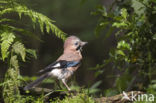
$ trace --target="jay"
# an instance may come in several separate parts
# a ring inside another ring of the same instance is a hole
[[[79,68],[81,60],[82,60],[82,54],[81,56],[82,47],[86,44],[88,43],[86,42],[81,41],[78,37],[74,36],[71,36],[67,38],[64,43],[64,51],[62,55],[54,62],[49,65],[45,68],[39,71],[39,73],[43,73],[43,75],[41,75],[38,79],[24,87],[24,90],[28,90],[32,88],[33,87],[37,86],[40,82],[49,77],[52,77],[62,81],[64,85],[65,85],[68,90],[71,90],[67,84],[66,82],[71,75]]]

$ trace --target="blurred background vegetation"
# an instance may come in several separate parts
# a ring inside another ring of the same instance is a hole
[[[151,93],[156,94],[155,90],[156,88],[155,76],[156,70],[155,71],[156,61],[156,28],[155,30],[156,22],[156,0],[67,0],[32,0],[34,1],[26,0],[7,0],[11,4],[7,8],[11,5],[11,7],[17,3],[32,10],[40,13],[48,17],[46,20],[52,19],[57,22],[52,22],[59,28],[54,28],[48,24],[44,25],[39,21],[34,28],[35,21],[29,19],[24,12],[18,11],[17,10],[18,15],[15,13],[6,13],[5,15],[1,15],[1,20],[4,18],[8,18],[16,21],[16,23],[12,22],[4,21],[0,21],[1,25],[1,35],[2,35],[3,30],[7,28],[2,26],[7,23],[15,27],[30,31],[32,35],[28,36],[29,32],[25,32],[24,31],[25,35],[19,35],[15,41],[19,41],[23,43],[26,48],[30,48],[34,50],[27,50],[29,55],[25,57],[26,61],[22,58],[23,59],[18,59],[20,71],[18,75],[21,75],[20,81],[23,83],[16,86],[22,86],[29,82],[30,80],[34,80],[38,75],[37,74],[38,71],[57,59],[62,53],[63,49],[63,40],[64,36],[75,35],[79,37],[83,40],[90,43],[84,48],[82,53],[84,58],[81,66],[69,82],[73,89],[79,88],[83,88],[88,89],[89,87],[90,93],[94,96],[110,96],[121,93],[125,91],[137,90]],[[7,86],[4,86],[7,76],[8,66],[12,59],[8,55],[8,58],[4,59],[4,52],[1,56],[0,67],[0,79],[2,88],[9,89]],[[52,80],[48,81],[48,80],[40,85],[41,87],[52,88],[56,88]],[[1,0],[1,13],[5,4],[3,1],[5,0]],[[39,18],[35,18],[42,21],[44,21],[41,16],[42,15],[37,14]],[[1,36],[1,52],[3,51],[2,47],[3,37]],[[35,52],[36,51],[37,59],[31,58],[33,54],[35,57]],[[53,32],[48,32],[48,26]],[[9,94],[1,93],[4,97]],[[14,33],[22,34],[18,30]],[[7,50],[11,53],[11,48]],[[21,18],[20,18],[20,12],[22,13]],[[34,17],[29,14],[30,18]],[[14,45],[12,41],[10,44]],[[56,29],[59,32],[55,32]]]

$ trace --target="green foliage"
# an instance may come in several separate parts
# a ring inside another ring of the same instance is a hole
[[[137,0],[132,0],[132,5],[131,5],[134,10],[135,13],[140,16],[144,13],[146,8],[144,4],[142,3],[146,2],[146,6],[148,2],[147,2],[144,0],[141,2],[140,2]]]
[[[26,51],[24,45],[18,41],[14,43],[12,47],[14,52],[17,54],[19,54],[22,58],[23,61],[25,61]]]
[[[117,46],[109,52],[110,56],[108,60],[106,60],[105,64],[113,63],[112,64],[114,69],[119,69],[117,70],[121,72],[120,74],[116,74],[116,90],[121,91],[126,90],[130,90],[133,88],[141,89],[141,90],[148,86],[156,72],[155,68],[156,54],[155,56],[156,48],[155,32],[156,20],[153,18],[156,18],[156,10],[154,6],[152,5],[156,5],[156,2],[153,0],[125,0],[124,2],[122,1],[114,1],[113,5],[111,6],[109,10],[106,10],[105,7],[101,6],[98,7],[96,12],[92,13],[99,16],[99,23],[97,26],[96,33],[100,34],[102,30],[105,30],[105,28],[110,26],[110,29],[115,28],[118,30],[115,34],[115,36],[117,40]],[[104,34],[107,35],[109,34]]]
[[[92,99],[94,98],[89,97],[87,94],[83,93],[79,93],[78,95],[70,97],[67,96],[67,97],[64,98],[66,99],[60,100],[59,99],[53,102],[50,103],[94,103],[96,102]]]
[[[147,93],[152,94],[155,96],[156,96],[156,91],[155,93],[156,89],[156,80],[152,80],[147,89]],[[156,99],[156,98],[154,98],[154,102]]]
[[[36,51],[32,49],[26,49],[26,52],[32,56],[36,59],[37,59]]]
[[[26,16],[30,17],[30,18],[34,24],[37,23],[37,20],[39,24],[42,32],[44,32],[44,25],[46,28],[46,30],[49,34],[50,30],[54,33],[60,38],[65,39],[65,35],[67,35],[63,32],[53,24],[51,23],[54,22],[54,21],[42,14],[29,9],[25,6],[23,5],[17,4],[16,3],[12,9],[12,7],[4,9],[3,11],[2,9],[1,15],[3,15],[7,13],[17,12],[20,18],[21,18],[22,14],[24,14]],[[34,25],[33,25],[34,27],[36,26]]]
[[[101,81],[97,81],[97,82],[93,84],[89,89],[88,87],[88,91],[86,88],[86,92],[87,90],[89,94],[94,94],[99,92],[101,90],[97,87],[103,82]]]
[[[15,70],[19,72],[18,69],[19,67],[17,57],[16,55],[15,55],[11,57],[10,62],[10,66],[14,68],[15,68]]]
[[[24,43],[27,43],[23,41],[23,37],[29,37],[34,38],[40,40],[38,36],[34,34],[30,31],[26,30],[22,28],[17,27],[14,25],[12,24],[14,23],[18,25],[19,23],[20,22],[6,16],[9,14],[18,14],[18,15],[21,20],[23,16],[25,16],[29,17],[32,22],[31,26],[35,28],[38,24],[42,33],[46,32],[49,33],[51,31],[58,37],[64,40],[66,36],[66,34],[53,24],[54,21],[42,14],[37,12],[30,9],[19,0],[1,0],[0,3],[0,29],[1,27],[0,33],[0,37],[1,57],[3,62],[7,62],[8,66],[6,69],[8,69],[5,75],[4,83],[0,84],[3,88],[3,98],[6,103],[13,103],[11,102],[17,103],[21,103],[27,99],[27,98],[21,96],[19,91],[19,87],[22,86],[21,80],[22,80],[19,69],[20,67],[19,62],[23,61],[24,62],[26,61],[28,56],[37,58],[37,56],[35,50],[27,48],[26,48]],[[20,26],[22,24],[21,22]]]
[[[118,94],[118,91],[116,89],[110,88],[106,90],[104,94],[107,98],[108,97],[113,96]]]
[[[14,34],[10,32],[6,32],[4,31],[1,35],[1,52],[3,60],[8,57],[8,53],[9,54],[8,50],[10,46],[13,42],[15,38],[15,35]]]
[[[20,85],[20,80],[19,67],[18,62],[16,54],[15,56],[12,56],[10,60],[10,66],[6,74],[5,75],[5,80],[4,80],[5,82],[3,86],[3,94],[4,100],[6,103],[10,103],[16,100],[20,100],[20,93],[18,88]]]

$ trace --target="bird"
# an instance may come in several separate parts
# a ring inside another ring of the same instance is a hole
[[[63,83],[69,92],[71,90],[69,86],[67,85],[67,81],[80,66],[82,59],[82,54],[81,54],[83,46],[87,44],[89,42],[85,42],[81,40],[76,36],[72,36],[74,35],[67,37],[64,43],[63,49],[64,47],[63,53],[57,60],[49,65],[43,69],[38,72],[42,74],[38,79],[37,79],[24,87],[24,89],[25,91],[30,89],[36,86],[41,83],[44,79],[52,77],[53,78],[55,78],[63,82]]]

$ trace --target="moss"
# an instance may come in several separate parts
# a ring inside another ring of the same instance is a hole
[[[87,94],[83,93],[79,93],[78,95],[69,97],[67,96],[62,100],[58,99],[55,101],[50,102],[52,103],[95,103],[95,102],[91,96],[90,98]]]

